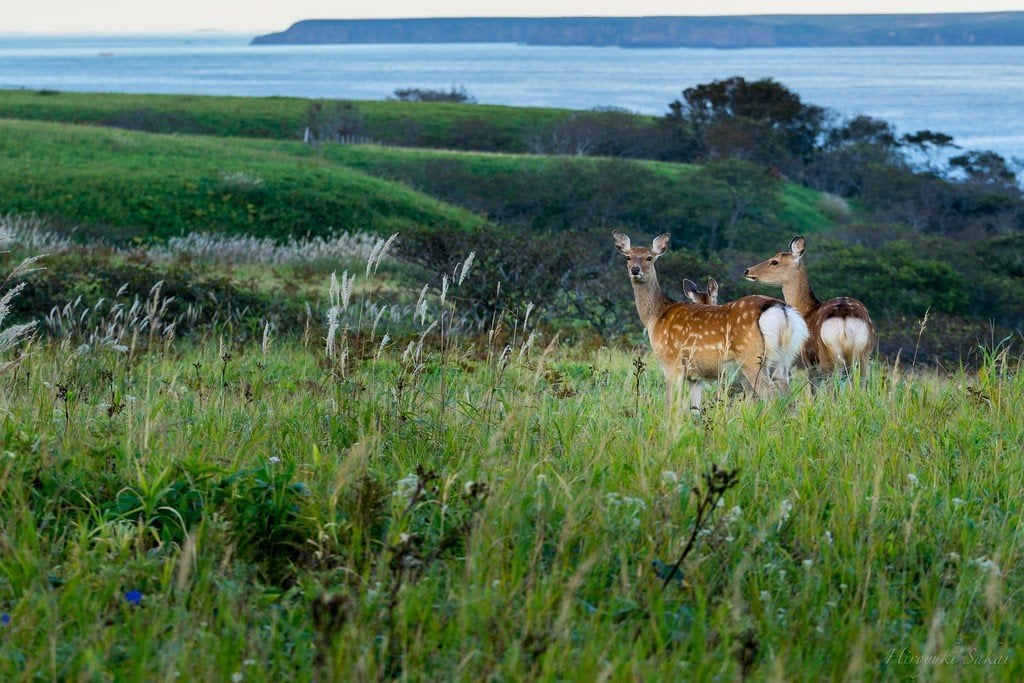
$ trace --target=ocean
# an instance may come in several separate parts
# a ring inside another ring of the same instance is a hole
[[[751,79],[771,77],[799,94],[805,102],[830,108],[845,118],[864,114],[891,122],[901,134],[926,129],[950,134],[963,149],[991,149],[1008,158],[1024,159],[1024,47],[791,48],[728,50],[683,48],[645,49],[528,46],[511,44],[455,45],[249,46],[252,35],[198,32],[190,34],[125,36],[52,36],[0,35],[0,88],[139,93],[169,93],[359,99],[384,99],[401,87],[440,88],[463,87],[481,103],[575,108],[617,107],[648,114],[663,114],[685,88],[736,75]]]

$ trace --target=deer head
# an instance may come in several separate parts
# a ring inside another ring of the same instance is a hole
[[[708,277],[707,291],[701,291],[695,283],[688,279],[684,280],[683,286],[685,295],[694,303],[709,305],[717,305],[718,301],[718,283],[714,278]]]
[[[782,285],[792,280],[802,268],[802,257],[805,251],[805,237],[797,236],[791,240],[789,252],[780,252],[766,260],[745,270],[744,276],[747,280],[769,284]]]
[[[654,273],[654,263],[658,257],[667,251],[670,243],[670,236],[667,232],[655,238],[651,247],[633,247],[628,236],[618,231],[612,231],[617,251],[627,259],[627,265],[628,273],[632,281],[639,284],[655,280]]]

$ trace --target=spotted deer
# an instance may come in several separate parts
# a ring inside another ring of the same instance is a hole
[[[871,353],[876,341],[876,332],[867,309],[861,301],[848,297],[840,297],[821,302],[812,291],[803,261],[806,245],[805,237],[797,236],[791,240],[789,252],[781,252],[761,263],[748,268],[744,274],[747,280],[781,286],[784,300],[799,311],[806,321],[811,334],[801,352],[800,363],[809,370],[814,387],[825,376],[839,370],[848,373],[858,370],[862,377],[867,370]]]
[[[684,279],[683,285],[684,293],[691,302],[699,304],[710,305],[717,305],[718,301],[718,293],[719,287],[717,282],[713,277],[709,277],[707,283],[707,289],[703,291],[699,289],[698,285],[689,279]]]
[[[690,410],[700,411],[702,381],[720,379],[728,365],[738,365],[746,387],[760,397],[767,397],[788,389],[788,372],[808,335],[807,325],[795,310],[778,299],[758,295],[748,296],[721,306],[717,306],[675,301],[664,294],[658,282],[655,262],[669,247],[670,235],[664,234],[654,239],[652,247],[633,246],[627,235],[614,230],[613,235],[617,251],[627,259],[627,272],[633,287],[636,307],[667,382],[667,404],[671,408],[680,397],[684,384],[688,385]]]

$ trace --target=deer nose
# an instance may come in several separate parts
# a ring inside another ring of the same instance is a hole
[[[749,276],[750,269],[749,268],[744,271],[744,277]]]
[[[641,267],[637,265],[635,265],[631,267],[630,271],[632,275],[639,275],[641,271]]]

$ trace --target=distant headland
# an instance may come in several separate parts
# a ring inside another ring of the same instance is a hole
[[[252,40],[252,45],[310,44],[481,43],[512,43],[555,46],[611,46],[629,48],[689,47],[730,49],[765,47],[1024,45],[1024,12],[991,12],[983,13],[876,15],[776,15],[697,17],[693,16],[635,17],[486,18],[447,18],[348,20],[323,19],[298,21],[285,31],[259,36]]]

